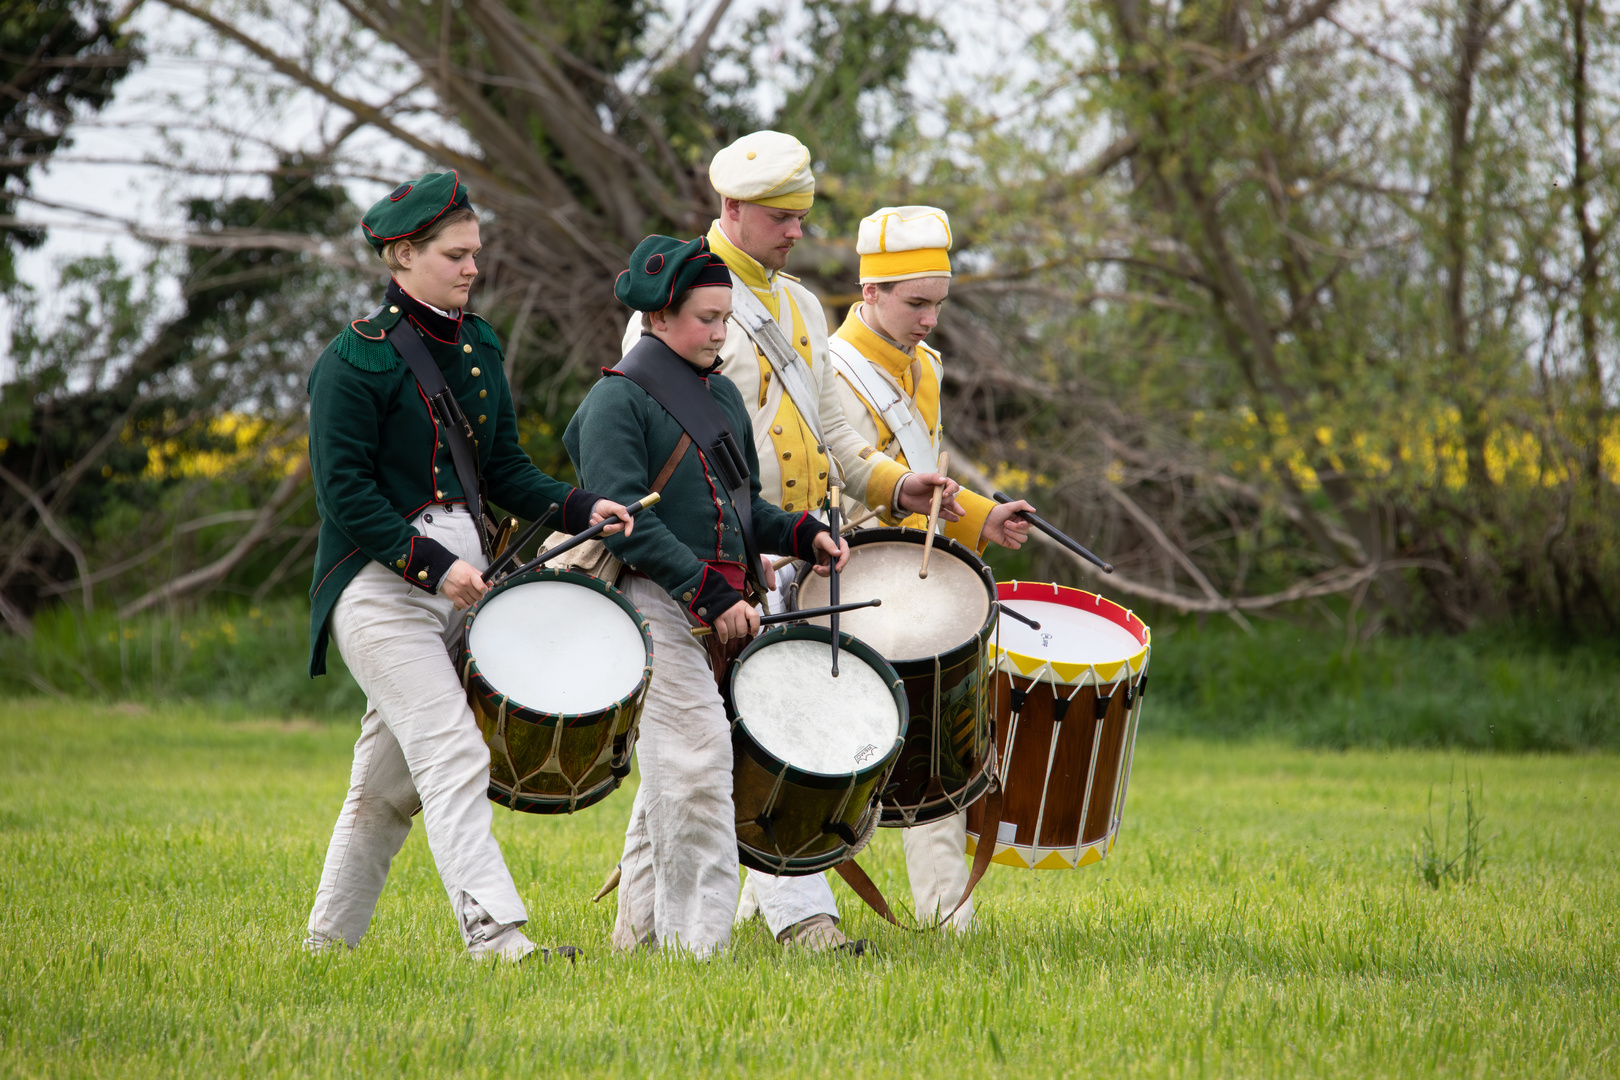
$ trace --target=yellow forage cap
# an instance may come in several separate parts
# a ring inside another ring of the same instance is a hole
[[[936,276],[951,277],[951,267],[948,252],[951,245],[951,232],[948,215],[938,207],[913,205],[881,208],[860,221],[857,239],[861,283],[889,282]]]
[[[709,176],[715,191],[722,196],[782,209],[805,210],[813,206],[815,179],[810,167],[810,152],[798,139],[781,132],[766,130],[746,135],[717,153],[711,162]]]

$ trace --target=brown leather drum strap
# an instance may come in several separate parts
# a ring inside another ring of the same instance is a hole
[[[681,436],[670,455],[653,481],[649,489],[652,493],[661,493],[687,449],[691,446],[693,441],[690,436],[683,431]]]
[[[998,780],[993,789],[984,797],[984,813],[970,875],[962,896],[956,907],[940,921],[942,925],[955,915],[967,902],[976,886],[987,870],[997,845],[999,829],[1003,813],[1003,794]]]
[[[838,864],[834,868],[847,885],[875,912],[897,927],[908,930],[912,929],[898,920],[877,886],[852,857]]]

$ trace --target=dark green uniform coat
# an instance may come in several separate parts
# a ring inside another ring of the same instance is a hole
[[[689,447],[663,488],[661,502],[638,515],[632,536],[616,535],[603,539],[610,551],[630,567],[652,579],[698,620],[710,624],[743,597],[711,563],[746,564],[737,511],[717,472],[695,445]],[[605,368],[605,377],[593,387],[564,432],[564,444],[584,484],[610,499],[629,502],[644,496],[684,432],[674,418],[636,383]],[[789,513],[761,498],[757,455],[747,412],[737,387],[721,374],[702,376],[747,456],[754,533],[761,551],[814,560],[813,538],[828,527],[805,513]],[[687,362],[665,347],[666,362],[683,365]]]
[[[408,318],[423,339],[474,429],[480,466],[490,501],[508,512],[533,521],[557,502],[567,531],[585,529],[598,496],[562,483],[537,469],[519,444],[514,408],[504,373],[502,351],[492,327],[475,315],[449,319],[414,300],[391,281],[382,309],[371,317],[355,321],[329,344],[315,363],[308,382],[311,404],[309,448],[321,526],[311,593],[310,675],[324,674],[329,615],[343,589],[369,560],[375,560],[432,593],[457,556],[412,528],[409,521],[433,504],[465,503],[444,436],[408,366],[383,336],[399,320]]]

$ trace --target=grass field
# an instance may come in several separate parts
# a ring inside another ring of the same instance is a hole
[[[1620,763],[1612,756],[1496,756],[1406,750],[1330,752],[1153,737],[1151,694],[1122,838],[1107,863],[1070,873],[993,869],[980,890],[981,927],[962,939],[893,931],[839,888],[849,929],[877,943],[869,959],[785,956],[757,923],[742,930],[729,954],[709,964],[609,954],[610,905],[587,900],[614,860],[631,799],[625,792],[574,818],[554,820],[497,812],[496,830],[531,911],[536,939],[584,946],[584,963],[493,969],[466,961],[419,829],[398,859],[370,936],[349,955],[306,956],[296,947],[345,779],[354,725],[224,719],[201,710],[96,709],[41,699],[0,703],[0,1076],[663,1076],[695,1074],[841,1076],[1584,1076],[1620,1074]],[[1463,768],[1483,779],[1487,867],[1472,885],[1427,888],[1411,865],[1433,787],[1440,821],[1453,769],[1460,800]],[[868,865],[891,898],[906,896],[896,835],[882,834]]]

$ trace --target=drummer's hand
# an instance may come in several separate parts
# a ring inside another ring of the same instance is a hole
[[[610,517],[618,517],[621,521],[605,528],[602,535],[613,535],[622,531],[626,537],[630,535],[633,529],[633,519],[626,507],[618,503],[603,499],[594,504],[589,524],[593,526]]]
[[[739,600],[711,624],[716,634],[723,643],[756,635],[760,629],[759,614],[756,608],[745,601]]]
[[[895,498],[901,509],[909,514],[929,514],[932,508],[932,497],[936,488],[944,488],[940,513],[941,519],[954,522],[963,517],[965,512],[954,496],[960,489],[960,484],[937,472],[923,473],[912,472],[906,475],[897,487]]]
[[[449,598],[457,610],[464,610],[478,601],[490,588],[479,571],[466,561],[457,559],[445,574],[438,587],[439,595]]]
[[[1027,539],[1031,526],[1029,522],[1013,516],[1022,511],[1034,512],[1034,507],[1021,499],[1006,503],[998,504],[989,512],[981,531],[981,537],[1011,550],[1018,550]]]
[[[830,532],[818,533],[813,543],[813,548],[817,554],[817,561],[814,569],[817,574],[823,577],[829,577],[832,568],[829,564],[836,559],[836,569],[842,571],[849,558],[849,546],[847,540],[840,538],[835,542]]]
[[[776,587],[776,572],[773,559],[768,556],[761,556],[761,581],[767,591],[774,591]]]

